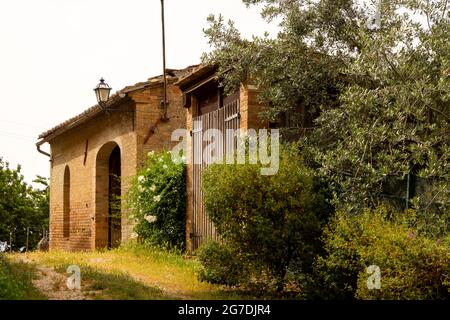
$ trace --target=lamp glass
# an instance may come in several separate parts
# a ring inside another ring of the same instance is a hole
[[[105,83],[103,79],[101,79],[99,84],[98,85],[94,90],[96,94],[97,101],[102,104],[106,103],[109,99],[111,88]]]

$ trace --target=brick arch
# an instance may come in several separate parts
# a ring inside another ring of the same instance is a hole
[[[113,210],[110,205],[113,193],[121,197],[121,181],[117,182],[115,175],[121,176],[121,165],[122,152],[118,143],[112,141],[103,145],[99,150],[96,157],[95,178],[95,249],[115,247],[120,244],[121,234],[121,223],[120,218],[113,218],[111,210]],[[120,216],[120,208],[118,213]]]

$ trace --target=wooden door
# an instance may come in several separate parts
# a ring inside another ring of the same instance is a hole
[[[214,111],[198,116],[193,119],[192,150],[193,162],[193,202],[192,231],[191,235],[192,251],[196,249],[208,239],[220,240],[212,222],[208,218],[206,214],[203,202],[202,184],[201,181],[202,170],[207,167],[207,163],[211,161],[208,154],[204,154],[204,149],[208,143],[203,140],[204,133],[209,129],[218,129],[222,132],[223,140],[219,145],[218,155],[216,156],[223,158],[232,148],[236,148],[236,140],[228,141],[226,133],[228,129],[239,130],[240,126],[239,103],[238,99],[228,103],[223,107]]]

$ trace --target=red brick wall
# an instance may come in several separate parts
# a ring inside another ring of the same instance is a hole
[[[149,127],[161,115],[162,111],[160,104],[162,93],[162,86],[143,89],[129,94],[131,101],[126,103],[131,109],[135,108],[136,112],[119,112],[113,111],[108,114],[102,114],[54,138],[50,142],[53,161],[50,177],[50,250],[58,249],[74,251],[81,250],[92,250],[98,247],[104,246],[104,235],[105,223],[104,218],[106,198],[105,189],[98,186],[107,184],[107,175],[99,164],[104,163],[110,151],[107,147],[117,144],[121,152],[122,196],[126,193],[129,187],[130,180],[134,175],[148,152],[152,150],[158,151],[169,148],[175,144],[169,140],[174,129],[185,127],[186,123],[185,111],[182,107],[182,98],[179,90],[176,86],[168,85],[168,98],[169,102],[168,113],[170,120],[159,125],[154,134],[144,146],[143,142]],[[70,172],[70,237],[64,238],[63,230],[64,170],[68,165]],[[122,213],[122,243],[132,239],[133,227],[134,223],[128,217],[128,213],[123,204]],[[85,157],[86,140],[88,140],[88,149],[85,163]]]

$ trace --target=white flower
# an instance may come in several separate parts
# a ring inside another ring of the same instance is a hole
[[[153,156],[155,152],[154,151],[150,151],[149,153],[148,151],[148,157],[149,157]]]
[[[143,176],[139,176],[138,178],[138,182],[141,183],[143,183],[145,181],[145,177]]]
[[[163,165],[163,169],[168,169],[168,166],[167,165]]]
[[[157,217],[155,216],[150,215],[146,215],[144,218],[148,223],[152,223],[156,221],[157,219]]]
[[[158,161],[161,162],[165,161],[164,160],[163,157],[159,157]]]
[[[180,156],[179,154],[172,154],[172,162],[175,164],[181,164],[186,162],[186,157],[184,155]]]
[[[143,188],[140,184],[138,188],[138,189],[140,193],[143,193],[145,191],[144,186]]]
[[[150,187],[150,191],[153,192],[157,191],[156,190],[156,186],[154,185],[153,185]]]
[[[135,232],[133,232],[130,236],[131,239],[137,239],[138,238],[138,234]]]
[[[155,202],[160,202],[161,200],[161,195],[156,195],[158,196],[154,196],[153,199]]]

